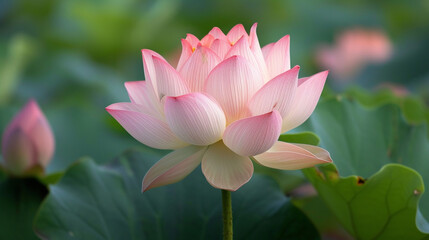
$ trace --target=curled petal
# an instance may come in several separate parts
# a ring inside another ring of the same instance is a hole
[[[251,115],[260,115],[275,110],[279,111],[280,115],[283,117],[287,114],[292,106],[294,98],[298,83],[299,66],[297,66],[284,73],[279,75],[264,85],[252,98],[249,103],[248,107]]]
[[[242,56],[233,56],[223,61],[214,68],[207,78],[205,88],[205,92],[216,98],[217,102],[221,105],[227,118],[227,122],[229,123],[245,116],[247,103],[253,95],[263,84],[263,79],[259,77],[258,73],[248,63]]]
[[[144,113],[141,106],[133,103],[116,103],[107,107],[106,110],[124,127],[126,131],[136,139],[146,145],[154,148],[163,149],[177,149],[189,145],[182,141],[172,132],[167,124],[159,119]]]
[[[201,93],[192,93],[177,97],[167,97],[165,103],[165,113],[166,119],[173,132],[183,140],[191,144],[204,146],[214,143],[220,140],[225,129],[226,121],[225,116],[220,106],[211,98]]]
[[[163,117],[162,110],[160,102],[157,98],[153,90],[146,81],[132,81],[128,82],[125,82],[125,86],[127,90],[131,102],[136,104],[141,105],[143,112],[152,116],[162,119]]]
[[[156,78],[157,91],[159,100],[166,96],[177,96],[185,94],[190,92],[188,87],[179,74],[175,69],[164,60],[156,56],[152,56],[153,65]]]
[[[277,141],[272,148],[265,152],[261,154],[254,156],[255,160],[262,165],[273,168],[284,170],[295,170],[310,167],[319,164],[332,162],[332,159],[327,151],[319,147],[310,145],[302,144],[295,144]]]
[[[179,181],[183,179],[188,175],[201,163],[202,157],[205,152],[207,148],[205,147],[190,146],[173,151],[165,156],[149,169],[144,178],[142,184],[142,191],[144,192],[150,189],[174,183]]]
[[[236,153],[242,156],[253,156],[264,152],[271,148],[278,138],[281,132],[282,119],[278,111],[274,110],[272,112],[257,116],[242,119],[234,122],[227,127],[224,134],[223,139],[224,144]]]
[[[237,24],[228,32],[227,37],[232,46],[233,45],[239,40],[243,36],[249,37],[243,25],[241,24]]]
[[[180,58],[178,62],[177,68],[176,66],[177,71],[180,71],[182,67],[192,54],[193,53],[193,49],[191,45],[187,40],[183,39],[181,40],[182,46],[182,50]]]
[[[203,173],[207,180],[213,187],[226,190],[235,191],[249,181],[253,173],[253,164],[249,157],[240,156],[228,149],[221,141],[210,146],[204,155],[201,164]]]
[[[271,79],[284,72],[290,69],[290,39],[289,35],[286,35],[274,44],[271,48],[269,52],[269,53],[265,59],[266,65],[268,69],[269,78]]]
[[[208,48],[200,45],[188,60],[183,66],[179,73],[187,84],[192,92],[200,92],[203,90],[205,81],[208,75],[213,68],[221,61],[219,57],[212,50]]]
[[[283,119],[283,123],[282,132],[288,131],[302,124],[306,120],[307,120],[315,108],[319,99],[325,83],[329,71],[325,71],[316,74],[310,77],[299,79],[298,83],[298,87],[291,107],[287,115]]]
[[[228,42],[221,39],[218,39],[214,40],[210,48],[223,60],[225,57],[227,53],[231,47],[229,43]]]

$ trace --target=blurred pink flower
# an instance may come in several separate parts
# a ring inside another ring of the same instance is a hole
[[[333,74],[341,78],[347,78],[353,75],[360,70],[365,64],[372,63],[379,63],[384,62],[390,58],[392,51],[391,43],[388,37],[381,31],[364,29],[352,29],[342,33],[337,37],[335,45],[330,47],[328,46],[322,46],[317,52],[316,59],[322,67],[331,69]]]
[[[162,56],[150,50],[142,50],[146,81],[128,82],[124,83],[132,103],[116,103],[105,108],[134,138],[153,148],[175,150],[163,158],[150,169],[143,180],[143,191],[179,181],[188,175],[201,163],[203,173],[210,184],[219,189],[236,190],[251,179],[253,172],[252,159],[262,165],[285,170],[305,168],[321,163],[332,162],[328,152],[318,147],[302,144],[294,144],[277,141],[280,134],[299,126],[311,115],[320,97],[328,72],[321,72],[310,77],[298,79],[299,66],[290,69],[289,50],[289,36],[285,36],[275,43],[270,44],[261,49],[257,37],[255,24],[248,35],[242,25],[237,25],[226,35],[218,28],[214,28],[201,40],[190,34],[182,42],[182,54],[176,69],[164,60]]]
[[[26,105],[13,119],[4,132],[2,139],[3,167],[13,175],[23,176],[22,175],[43,173],[44,169],[50,161],[53,155],[55,146],[54,137],[50,126],[47,120],[37,104],[34,100],[30,100]]]

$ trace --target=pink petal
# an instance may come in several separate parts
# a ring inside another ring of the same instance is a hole
[[[211,35],[216,39],[219,39],[226,42],[229,42],[228,38],[226,36],[222,31],[222,30],[217,27],[215,27],[208,33]]]
[[[264,69],[262,65],[259,65],[259,64],[250,48],[248,40],[249,37],[247,35],[243,35],[242,38],[239,39],[236,44],[232,46],[224,58],[228,58],[235,55],[241,56],[245,58],[252,67],[256,69],[260,72],[258,74],[259,78],[263,78]],[[265,71],[266,73],[266,68]]]
[[[215,100],[201,93],[192,93],[177,97],[167,97],[165,103],[165,113],[166,119],[173,132],[184,141],[194,145],[200,145],[202,146],[214,143],[220,140],[225,129],[226,122],[224,113],[219,105],[215,101]]]
[[[310,152],[319,159],[324,161],[327,162],[332,162],[331,156],[330,155],[328,151],[324,149],[317,146],[305,144],[299,144],[295,143],[294,145],[302,148]]]
[[[292,106],[295,94],[298,84],[298,80],[299,66],[297,66],[292,69],[284,73],[279,75],[264,85],[252,98],[249,103],[248,107],[251,115],[260,115],[275,110],[279,111],[280,115],[283,117],[288,114],[289,110]]]
[[[163,149],[177,149],[188,145],[182,141],[172,132],[167,124],[159,119],[142,112],[142,106],[132,103],[116,103],[107,107],[106,110],[124,127],[126,131],[136,139],[146,145],[154,148]]]
[[[205,147],[189,146],[174,151],[170,153],[165,156],[149,169],[144,178],[142,184],[142,191],[144,192],[150,189],[174,183],[179,181],[183,179],[193,171],[200,163],[205,152],[207,148]]]
[[[175,69],[164,60],[156,56],[152,56],[153,65],[156,78],[157,91],[159,99],[165,96],[177,96],[189,93],[190,91],[188,87],[179,74]]]
[[[158,93],[157,88],[156,78],[156,74],[153,63],[152,57],[155,56],[164,60],[165,62],[165,59],[159,54],[151,50],[147,49],[142,49],[143,66],[144,66],[145,79],[148,83],[154,90],[156,94]]]
[[[177,71],[180,71],[182,67],[192,54],[193,53],[193,49],[191,45],[187,40],[183,39],[181,40],[182,46],[182,50],[181,54],[177,67],[176,66]]]
[[[253,156],[264,152],[271,148],[278,138],[280,136],[281,130],[282,119],[278,111],[274,110],[272,112],[239,120],[232,123],[226,129],[223,136],[223,143],[236,153],[242,156]]]
[[[266,82],[269,80],[268,71],[262,51],[259,42],[256,32],[257,24],[256,22],[252,27],[250,32],[249,39],[250,49],[252,52],[258,65],[261,72]]]
[[[145,81],[132,81],[128,82],[125,82],[125,86],[127,90],[131,102],[136,104],[141,105],[143,112],[152,116],[162,119],[163,117],[162,110],[160,102],[157,98],[152,87]]]
[[[257,47],[255,45],[260,48],[259,42],[256,31],[257,27],[257,23],[254,23],[251,28],[249,36],[249,43],[251,48],[253,47]]]
[[[193,48],[196,48],[197,46],[200,42],[198,38],[192,34],[187,34],[186,40],[190,43]]]
[[[290,108],[289,112],[283,119],[283,123],[282,132],[288,131],[302,124],[306,120],[307,120],[315,108],[319,99],[325,83],[329,71],[325,71],[316,74],[310,77],[299,79],[298,83],[298,87],[296,91],[295,97],[292,104],[292,108]]]
[[[247,35],[243,35],[237,42],[234,46],[232,46],[224,58],[228,58],[235,55],[243,56],[249,63],[249,64],[255,68],[256,66],[259,71],[259,76],[264,79],[262,81],[266,82],[268,78],[268,72],[265,63],[264,59],[262,58],[262,54],[261,54],[260,58],[256,58],[249,45],[249,38]]]
[[[259,155],[254,156],[255,160],[262,165],[273,168],[284,170],[295,170],[310,167],[319,164],[332,162],[329,153],[325,150],[319,147],[310,145],[302,144],[294,144],[283,142],[277,141],[273,146],[273,147],[266,152]]]
[[[253,95],[263,84],[263,79],[259,77],[257,71],[249,65],[243,57],[238,56],[234,56],[223,61],[214,68],[206,80],[205,91],[215,98],[224,111],[228,122],[229,123],[245,116],[247,103]]]
[[[233,45],[241,38],[241,37],[245,35],[246,37],[248,36],[246,31],[243,25],[241,24],[237,24],[228,32],[227,37],[232,46]]]
[[[214,40],[210,48],[223,60],[225,57],[227,53],[231,47],[231,45],[226,41],[219,39],[215,39],[217,40]]]
[[[253,162],[247,157],[240,156],[236,154],[229,149],[220,141],[220,142],[210,146],[204,155],[201,164],[203,173],[209,183],[214,187],[231,191],[235,191],[251,179],[253,172]]]
[[[33,143],[27,134],[20,128],[15,128],[7,139],[3,138],[2,152],[3,156],[3,161],[4,167],[14,175],[20,175],[24,173],[33,166],[37,163],[36,149]]]
[[[268,69],[269,79],[273,78],[282,73],[290,69],[290,39],[289,35],[286,35],[274,44],[271,48],[269,52],[269,53],[265,59],[266,65]]]
[[[37,155],[37,164],[44,167],[48,165],[52,158],[54,153],[55,147],[55,142],[53,133],[49,124],[44,115],[42,118],[38,118],[33,122],[33,126],[29,130],[24,130],[28,136],[31,140],[35,148],[35,152]]]
[[[215,37],[209,34],[206,35],[206,36],[202,38],[200,42],[203,45],[201,46],[210,47],[212,43],[215,39]]]
[[[187,84],[192,92],[200,92],[203,90],[205,81],[207,77],[210,72],[221,60],[212,50],[208,48],[200,45],[188,60],[183,66],[179,73],[180,73],[184,80]]]
[[[268,44],[262,48],[262,52],[265,60],[267,59],[269,52],[270,54],[271,49],[275,44],[276,43],[271,43],[269,44]]]

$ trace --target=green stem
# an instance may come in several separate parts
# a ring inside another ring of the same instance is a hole
[[[223,213],[222,211],[223,219],[223,240],[232,240],[233,238],[233,229],[232,214],[231,193],[230,191],[222,189],[222,203]]]

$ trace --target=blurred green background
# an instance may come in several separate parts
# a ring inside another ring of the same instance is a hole
[[[180,39],[191,33],[201,38],[214,26],[220,27],[225,33],[236,24],[241,23],[249,30],[253,22],[258,22],[258,34],[261,46],[276,41],[286,34],[291,34],[291,65],[301,65],[301,76],[307,76],[327,68],[316,58],[321,46],[334,46],[342,32],[355,29],[370,29],[383,33],[391,45],[391,54],[382,62],[366,62],[350,75],[340,77],[331,71],[327,84],[332,91],[341,92],[353,86],[376,90],[388,82],[402,88],[402,93],[415,95],[428,102],[429,74],[429,1],[403,1],[399,0],[381,1],[366,0],[292,1],[270,0],[265,1],[245,0],[230,1],[226,0],[208,1],[190,0],[174,1],[170,0],[148,1],[125,0],[121,1],[78,0],[72,1],[60,0],[2,0],[0,4],[0,132],[28,99],[35,98],[49,119],[56,137],[56,153],[48,172],[63,169],[81,156],[90,156],[100,163],[107,162],[129,147],[138,146],[138,142],[124,132],[120,126],[103,109],[110,104],[119,101],[128,101],[123,82],[144,79],[140,49],[147,48],[158,52],[174,63],[181,51]]]

